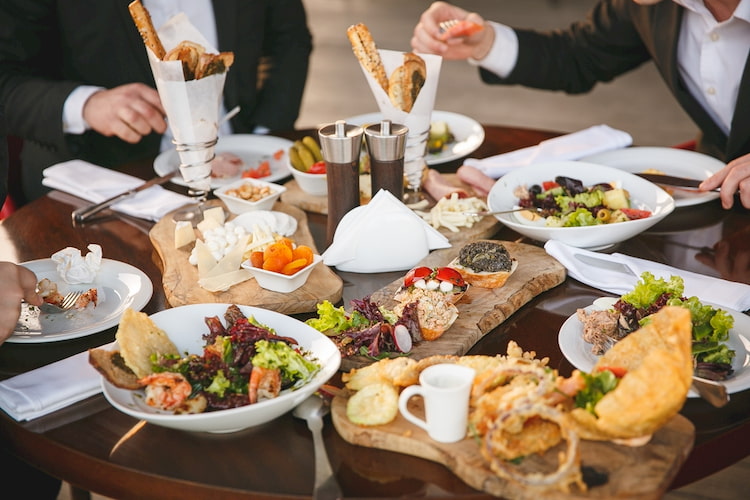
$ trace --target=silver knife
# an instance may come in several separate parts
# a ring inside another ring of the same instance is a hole
[[[685,188],[697,189],[703,180],[679,177],[661,174],[649,173],[635,173],[635,175],[654,183]],[[717,188],[711,191],[719,191],[719,189]]]
[[[172,172],[163,176],[151,179],[136,187],[96,204],[77,209],[72,212],[72,217],[73,223],[81,223],[85,221],[95,214],[107,208],[116,203],[132,196],[139,192],[155,185],[160,185],[166,183],[180,171],[177,169]]]

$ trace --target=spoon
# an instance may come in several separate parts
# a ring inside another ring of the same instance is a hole
[[[327,500],[338,499],[342,497],[342,493],[335,479],[327,454],[321,431],[323,427],[323,417],[329,413],[330,408],[319,395],[313,394],[293,409],[293,416],[305,420],[313,436],[315,463],[315,484],[313,494],[313,500]]]

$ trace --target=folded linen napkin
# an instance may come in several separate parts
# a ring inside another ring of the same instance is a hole
[[[63,408],[101,392],[101,376],[88,362],[88,351],[73,356],[5,380],[0,383],[0,408],[17,420],[32,420]]]
[[[408,270],[429,254],[430,250],[451,247],[449,240],[388,191],[380,189],[367,205],[357,207],[346,214],[337,227],[333,242],[323,254],[324,264],[331,266],[336,266],[338,270],[361,273],[372,273]]]
[[[98,203],[143,184],[142,179],[80,160],[71,160],[48,167],[44,170],[43,185],[66,192],[84,199],[93,203]],[[166,214],[193,201],[189,197],[165,189],[161,186],[156,185],[142,191],[112,206],[112,209],[132,216],[153,221],[157,221]]]
[[[572,133],[543,141],[537,145],[481,159],[469,158],[465,160],[464,164],[480,169],[487,175],[494,178],[498,178],[515,168],[539,162],[561,160],[576,160],[589,155],[626,147],[632,145],[632,137],[627,133],[610,127],[606,125],[597,125]]]
[[[750,310],[750,285],[721,279],[687,271],[651,261],[633,257],[618,253],[604,254],[574,247],[555,240],[549,240],[545,245],[545,251],[565,266],[570,276],[587,285],[619,295],[623,295],[633,289],[644,271],[650,272],[655,276],[667,279],[673,275],[683,277],[686,296],[696,296],[702,301],[738,311]]]

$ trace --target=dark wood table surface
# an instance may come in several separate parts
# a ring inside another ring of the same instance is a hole
[[[260,427],[225,435],[189,433],[151,425],[138,426],[138,421],[114,409],[100,394],[32,422],[17,422],[5,414],[0,414],[0,438],[21,458],[77,487],[115,498],[163,499],[176,498],[269,498],[310,497],[314,479],[312,437],[305,424],[288,414]],[[147,235],[152,223],[121,216],[106,216],[84,226],[72,227],[70,212],[86,203],[58,191],[23,207],[0,224],[0,259],[21,262],[48,257],[65,246],[84,248],[90,243],[101,244],[107,258],[126,262],[144,271],[154,283],[154,295],[143,311],[153,313],[168,307],[161,284],[161,263]],[[680,208],[653,229],[612,249],[624,253],[738,281],[750,282],[750,215],[742,207],[724,212],[716,200],[705,204]],[[329,420],[324,429],[325,441],[336,476],[346,497],[454,496],[485,497],[438,464],[411,456],[351,445],[339,437]],[[564,283],[532,300],[474,346],[470,354],[505,353],[508,340],[517,340],[523,348],[551,358],[550,365],[566,375],[573,370],[558,348],[557,337],[560,326],[577,308],[588,305],[603,293],[569,278]],[[680,487],[729,466],[750,454],[750,390],[732,394],[730,403],[718,410],[701,399],[688,399],[681,413],[696,426],[696,444],[671,487]],[[5,343],[0,349],[0,378],[6,378],[114,340],[114,328],[85,337],[59,342],[32,344]],[[483,157],[535,144],[558,134],[551,132],[486,125],[486,140],[472,156]],[[340,273],[345,283],[343,304],[378,289],[396,279],[401,273],[369,274]],[[711,269],[698,262],[692,241],[702,241],[701,246],[715,246],[714,258],[728,257]],[[319,250],[323,250],[325,217],[309,213],[309,222]],[[145,179],[154,176],[152,162],[129,165],[126,171]],[[516,241],[519,235],[503,227],[495,238]],[[460,160],[436,167],[445,172],[456,171]],[[297,139],[310,131],[298,131],[284,136]]]

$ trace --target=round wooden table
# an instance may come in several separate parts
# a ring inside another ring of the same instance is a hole
[[[163,499],[176,498],[309,498],[314,478],[312,437],[305,424],[288,414],[260,427],[226,435],[189,433],[142,423],[112,408],[101,394],[31,422],[17,422],[5,414],[0,415],[0,437],[17,456],[75,486],[115,498]],[[129,263],[144,271],[154,283],[154,295],[143,311],[153,313],[168,307],[161,284],[161,263],[147,235],[152,223],[115,215],[78,227],[72,227],[70,211],[86,204],[82,200],[59,192],[54,192],[25,206],[0,224],[0,259],[21,262],[47,257],[65,246],[84,248],[90,243],[100,243],[108,258]],[[438,464],[407,455],[352,445],[343,440],[328,422],[324,429],[325,442],[338,480],[346,497],[436,497],[440,496],[485,497]],[[651,230],[616,247],[619,252],[707,274],[706,267],[695,259],[701,249],[693,248],[692,241],[719,243],[715,255],[747,256],[750,251],[750,215],[742,208],[725,211],[715,202],[680,208]],[[469,354],[504,354],[509,340],[517,340],[525,349],[550,358],[550,365],[566,375],[573,369],[558,348],[557,337],[561,325],[577,308],[588,305],[603,293],[569,278],[562,284],[534,298],[474,346]],[[695,447],[671,486],[676,488],[702,478],[735,463],[750,453],[750,391],[733,394],[728,405],[718,409],[699,399],[688,399],[682,412],[696,427]],[[0,349],[0,377],[5,378],[114,340],[113,328],[74,340],[36,344],[5,343]],[[472,156],[483,157],[532,145],[559,134],[551,132],[486,125],[486,140]],[[368,274],[340,273],[345,283],[343,303],[362,296],[362,291],[374,291],[396,279],[402,273]],[[726,261],[707,273],[748,283],[748,270],[731,269]],[[320,250],[324,247],[325,217],[309,213],[309,224]],[[128,165],[125,170],[146,180],[154,175],[151,163]],[[494,237],[501,240],[518,241],[519,235],[504,228]],[[454,171],[462,162],[456,161],[436,167],[443,172]],[[284,136],[297,139],[310,131],[298,131]]]

